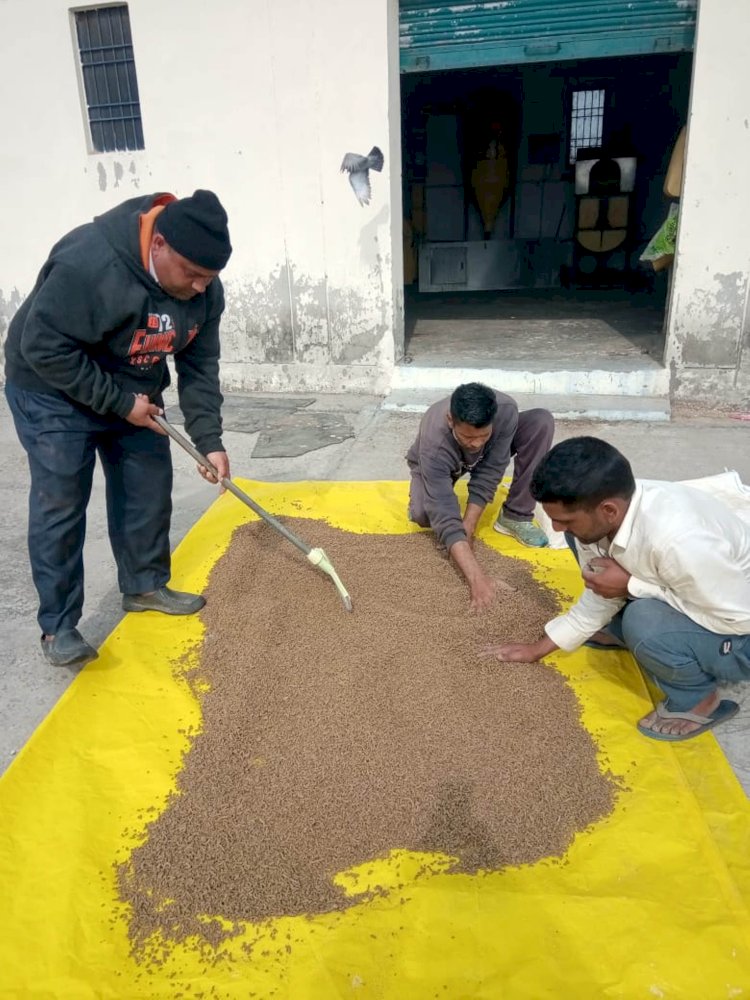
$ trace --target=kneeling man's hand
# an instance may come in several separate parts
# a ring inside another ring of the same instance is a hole
[[[490,606],[497,597],[501,598],[507,594],[515,592],[516,588],[502,580],[491,578],[482,573],[470,586],[471,600],[471,609],[477,611],[484,610]]]
[[[484,574],[480,572],[471,583],[470,588],[470,606],[473,611],[481,611],[490,607],[494,600],[496,595],[496,586],[495,582]]]

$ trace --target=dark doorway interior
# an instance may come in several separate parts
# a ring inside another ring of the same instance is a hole
[[[531,354],[564,361],[565,352],[592,366],[607,358],[646,356],[661,359],[670,270],[657,272],[639,263],[639,255],[666,218],[670,203],[662,187],[675,140],[687,117],[692,57],[691,53],[403,75],[402,80],[406,354],[416,364],[431,364],[450,355],[457,364],[479,361],[502,364]]]

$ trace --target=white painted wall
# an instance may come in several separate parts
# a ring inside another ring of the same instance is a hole
[[[747,4],[731,0],[701,0],[694,63],[690,119],[676,263],[668,330],[667,360],[674,368],[673,388],[677,395],[700,395],[720,399],[740,398],[750,391],[748,292],[750,285],[750,185],[747,172],[750,161],[750,60],[748,54],[750,15]]]
[[[0,242],[0,343],[12,312],[30,289],[51,245],[66,231],[133,194],[169,189],[181,197],[200,186],[215,189],[228,209],[235,253],[224,275],[228,298],[222,371],[226,385],[239,389],[388,390],[395,356],[403,345],[397,0],[215,0],[209,7],[194,0],[134,0],[129,4],[146,142],[143,153],[89,154],[78,83],[71,17],[66,0],[2,0],[0,7],[0,91],[5,139],[0,146],[0,201],[4,237]],[[676,394],[750,392],[749,322],[750,220],[750,61],[747,57],[747,6],[732,0],[702,0],[699,19],[686,173],[667,350]],[[376,143],[385,153],[384,173],[372,175],[373,201],[362,209],[338,168],[345,151],[366,153]]]
[[[215,189],[227,209],[235,252],[224,274],[228,305],[223,331],[223,378],[228,386],[247,389],[387,389],[401,320],[401,213],[396,0],[381,3],[359,0],[215,0],[210,6],[193,0],[131,0],[129,5],[146,146],[142,153],[90,154],[87,148],[68,3],[63,0],[4,0],[0,5],[0,77],[5,135],[1,150],[3,239],[0,243],[0,335],[21,298],[30,290],[51,245],[66,231],[132,195],[166,189],[182,197],[200,186]],[[361,208],[339,167],[345,151],[365,153],[376,143],[386,156],[383,174],[372,174],[373,200]]]

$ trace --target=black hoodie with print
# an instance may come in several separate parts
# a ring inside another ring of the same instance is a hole
[[[222,450],[220,408],[223,400],[219,387],[219,322],[224,306],[223,288],[218,278],[213,279],[204,293],[184,302],[171,297],[155,282],[142,258],[141,219],[157,205],[172,200],[171,196],[152,195],[131,199],[67,234],[53,247],[33,289],[11,320],[5,350],[5,371],[7,382],[31,391],[62,395],[99,413],[125,417],[133,407],[133,393],[144,393],[155,400],[171,380],[165,358],[173,354],[178,383],[178,392],[188,434],[202,453]]]

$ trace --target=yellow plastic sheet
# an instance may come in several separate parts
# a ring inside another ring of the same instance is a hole
[[[750,812],[744,795],[712,736],[673,747],[639,737],[633,724],[650,706],[649,696],[638,671],[627,654],[585,650],[553,660],[579,696],[583,722],[597,738],[602,762],[624,785],[613,814],[577,837],[565,858],[476,876],[446,874],[437,858],[432,874],[419,873],[425,857],[399,853],[360,870],[376,884],[395,887],[391,893],[338,913],[250,925],[214,953],[191,942],[164,951],[162,965],[138,963],[130,954],[125,907],[117,901],[114,872],[167,801],[183,756],[202,721],[196,700],[183,677],[179,659],[201,636],[201,622],[148,614],[128,616],[108,639],[98,660],[81,673],[0,782],[0,996],[4,998],[144,998],[211,997],[310,1000],[353,997],[407,1000],[657,998],[707,1000],[750,997]],[[405,521],[406,483],[245,483],[250,494],[276,514],[320,518],[348,531],[402,533],[415,529]],[[236,527],[251,515],[229,494],[217,501],[181,544],[174,559],[174,586],[200,591]],[[538,578],[573,598],[581,584],[572,559],[565,551],[531,551],[492,531],[488,513],[479,534],[488,544],[530,563]],[[357,580],[346,580],[356,602]],[[352,873],[340,873],[344,888]]]

